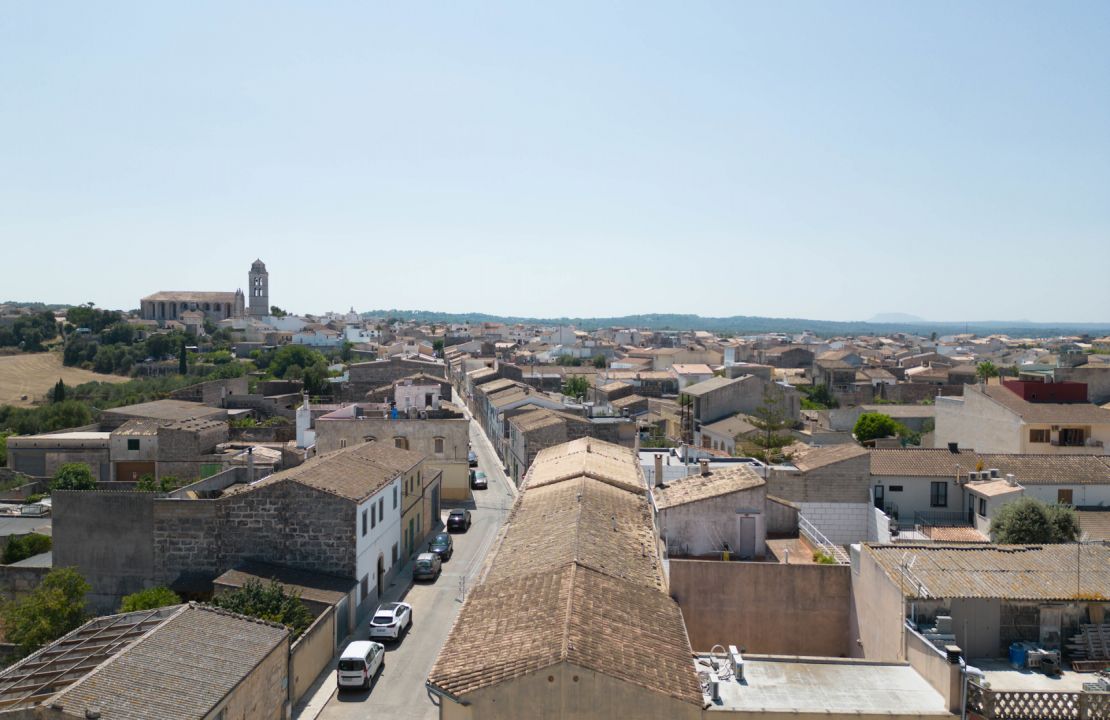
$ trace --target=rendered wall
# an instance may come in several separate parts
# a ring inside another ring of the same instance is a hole
[[[708,651],[714,644],[742,646],[749,653],[844,657],[850,655],[848,627],[851,607],[851,580],[849,566],[705,561],[697,560],[669,560],[670,591],[682,610],[691,644],[695,651]]]
[[[303,697],[323,670],[329,665],[335,653],[335,610],[329,606],[292,646],[290,653],[289,673],[292,692],[291,701],[295,704]]]

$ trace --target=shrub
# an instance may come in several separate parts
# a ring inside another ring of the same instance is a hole
[[[290,628],[294,639],[300,636],[313,621],[313,616],[295,591],[287,593],[284,587],[274,579],[265,585],[256,579],[251,579],[241,588],[215,596],[212,601],[212,605],[234,612],[268,621],[282,624]]]
[[[94,490],[97,484],[88,466],[84,463],[65,463],[55,472],[50,487],[51,491],[64,490]]]
[[[1074,511],[1071,507],[1060,505],[1050,506],[1031,497],[1024,497],[1004,505],[997,513],[991,522],[991,533],[996,543],[1003,544],[1038,544],[1074,542],[1078,535],[1078,522]]]
[[[149,588],[124,596],[120,608],[121,613],[131,612],[143,610],[151,610],[163,607],[180,604],[182,600],[176,593],[164,586]]]
[[[52,550],[52,540],[50,536],[34,533],[23,536],[12,538],[4,549],[2,559],[2,564],[11,564],[48,551]]]

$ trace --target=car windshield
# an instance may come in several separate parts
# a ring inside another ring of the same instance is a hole
[[[430,568],[432,564],[431,560],[427,559],[418,559],[416,562],[416,567],[421,568]]]
[[[379,613],[374,616],[371,622],[375,625],[388,625],[394,623],[394,616],[390,613]]]
[[[461,510],[454,510],[450,512],[450,517],[460,518],[465,516],[465,511]]]

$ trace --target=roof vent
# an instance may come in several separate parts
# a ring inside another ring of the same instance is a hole
[[[699,460],[700,470],[701,476],[705,477],[710,475],[709,466],[709,460],[704,458]]]

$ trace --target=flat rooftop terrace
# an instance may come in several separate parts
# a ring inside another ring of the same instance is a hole
[[[1038,692],[1082,692],[1084,683],[1095,683],[1098,679],[1097,673],[1079,672],[1072,671],[1070,663],[1064,661],[1061,674],[1054,676],[1047,676],[1037,668],[1028,668],[1016,669],[1005,660],[993,659],[971,659],[968,664],[983,670],[992,690],[1002,692],[1015,691]]]
[[[759,655],[744,655],[744,679],[739,682],[731,676],[719,682],[721,701],[710,705],[709,711],[719,710],[732,712],[857,714],[863,717],[875,715],[903,715],[951,717],[943,697],[909,665],[884,664],[836,658],[786,657]],[[709,670],[707,655],[699,655],[696,663],[699,673]],[[718,661],[728,668],[727,657],[718,656]]]

